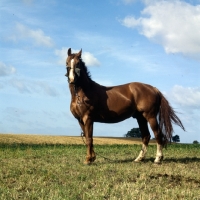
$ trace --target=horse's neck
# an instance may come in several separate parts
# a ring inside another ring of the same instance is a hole
[[[79,94],[81,94],[81,96],[87,96],[87,94],[90,90],[92,86],[93,82],[92,84],[92,81],[85,77],[86,78],[82,78],[78,83],[79,84],[73,85],[75,84],[69,84],[69,86],[72,97],[74,97]]]
[[[74,84],[70,84],[69,82],[69,87],[72,98],[73,97],[77,96],[76,95],[76,86]]]

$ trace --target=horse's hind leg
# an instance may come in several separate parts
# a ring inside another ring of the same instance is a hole
[[[154,161],[154,163],[158,163],[157,164],[161,163],[161,162],[163,159],[163,151],[162,153],[163,145],[163,140],[164,142],[163,138],[164,139],[161,131],[160,130],[157,120],[155,117],[153,117],[148,120],[152,130],[154,133],[157,143],[157,150],[156,157]]]
[[[147,121],[142,115],[142,114],[139,113],[136,118],[142,135],[142,148],[138,156],[134,161],[137,162],[143,161],[145,157],[147,151],[147,147],[150,139],[150,133],[148,128]]]

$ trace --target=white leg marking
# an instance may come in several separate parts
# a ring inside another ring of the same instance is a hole
[[[71,84],[74,80],[74,59],[72,59],[71,62],[71,67],[69,73],[69,78]]]
[[[161,163],[162,159],[163,159],[163,155],[162,148],[163,148],[162,145],[158,144],[157,145],[157,150],[156,157],[154,161],[154,163]]]
[[[145,156],[147,152],[147,146],[144,144],[142,144],[142,149],[139,154],[138,157],[133,161],[137,162],[141,162],[140,161],[144,160]]]

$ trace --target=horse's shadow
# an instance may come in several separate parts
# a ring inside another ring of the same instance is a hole
[[[198,162],[200,163],[200,158],[196,157],[186,157],[184,158],[163,158],[165,159],[161,162],[164,164],[171,163],[178,163],[187,164],[191,163]],[[113,160],[105,158],[104,161],[106,162],[104,162],[105,164],[109,162],[110,163],[136,163],[137,165],[137,162],[134,162],[134,158],[126,159]],[[149,157],[151,158],[147,158],[143,161],[138,163],[153,163],[155,158],[153,157]]]
[[[166,162],[170,163],[171,162],[172,163],[173,162],[186,164],[189,163],[199,162],[200,164],[200,158],[198,157],[185,157],[181,158],[166,158],[165,157],[164,162],[168,163]]]

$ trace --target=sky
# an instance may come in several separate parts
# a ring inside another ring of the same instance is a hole
[[[167,98],[185,127],[185,132],[179,127],[174,125],[174,135],[179,135],[181,142],[191,143],[195,140],[200,141],[200,28],[200,0],[189,0],[185,1],[167,0],[103,0],[99,1],[85,0],[17,0],[1,0],[0,7],[0,133],[62,135],[79,136],[82,131],[70,111],[70,94],[66,77],[65,60],[67,56],[67,49],[72,47],[72,52],[77,52],[82,48],[82,57],[88,68],[94,81],[102,85],[111,86],[132,82],[142,82],[157,87]],[[104,124],[94,123],[94,136],[123,137],[129,130],[138,126],[135,119],[131,118],[117,124]],[[151,131],[151,138],[155,137]]]

